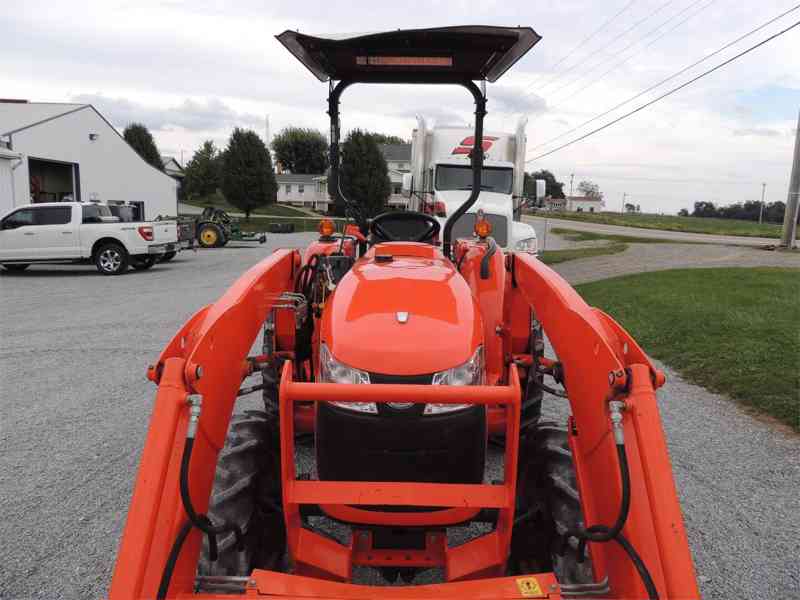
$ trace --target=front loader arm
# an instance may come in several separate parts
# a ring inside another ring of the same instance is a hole
[[[111,600],[154,598],[172,544],[186,519],[178,488],[178,476],[189,416],[187,401],[190,395],[201,394],[203,407],[189,469],[190,492],[195,506],[201,512],[206,510],[213,480],[217,454],[222,446],[238,391],[245,373],[246,358],[270,309],[282,293],[293,288],[294,275],[300,260],[299,253],[293,250],[279,250],[247,271],[213,304],[199,310],[168,344],[156,363],[148,369],[148,376],[159,385],[109,594]],[[183,547],[173,573],[170,594],[191,591],[201,543],[200,531],[193,529]]]
[[[611,526],[618,514],[621,500],[621,479],[609,412],[609,401],[624,401],[622,422],[630,473],[631,506],[623,533],[644,560],[661,598],[698,598],[699,594],[664,435],[656,402],[655,389],[664,383],[664,378],[629,334],[608,315],[587,305],[577,292],[554,271],[531,255],[514,252],[509,262],[512,280],[509,288],[512,295],[519,295],[524,301],[510,304],[529,306],[542,325],[563,368],[563,377],[572,413],[570,437],[586,527],[597,525]],[[596,577],[600,580],[607,577],[614,598],[647,598],[645,587],[627,555],[618,544],[589,542]],[[513,314],[510,318],[527,319],[529,314]]]

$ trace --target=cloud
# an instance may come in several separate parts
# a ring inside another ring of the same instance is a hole
[[[121,129],[133,122],[141,122],[154,131],[169,130],[176,127],[190,131],[216,131],[239,126],[261,130],[264,126],[264,119],[255,115],[237,112],[218,99],[210,98],[202,102],[189,99],[184,100],[181,104],[171,107],[157,107],[147,106],[122,98],[112,98],[99,94],[81,94],[70,97],[72,102],[92,104],[115,126]]]
[[[433,121],[436,126],[465,126],[469,121],[460,114],[455,111],[440,107],[429,106],[418,109],[397,112],[394,116],[401,118],[414,118],[418,115],[423,116],[429,128]]]
[[[748,136],[771,137],[779,137],[783,134],[777,129],[753,127],[751,128],[742,128],[733,130],[733,136]]]
[[[545,100],[536,94],[525,94],[522,90],[513,87],[498,85],[492,85],[487,92],[488,98],[490,105],[498,112],[513,114],[519,113],[529,115],[533,115],[541,113],[545,111],[547,107]]]

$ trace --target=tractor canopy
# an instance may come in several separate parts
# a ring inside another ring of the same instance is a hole
[[[494,82],[533,47],[541,38],[531,27],[454,26],[436,28],[401,30],[319,37],[288,30],[275,37],[321,81],[338,80],[379,83],[457,83],[480,80]]]

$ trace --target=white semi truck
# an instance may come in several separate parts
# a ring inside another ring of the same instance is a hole
[[[428,129],[424,117],[417,117],[418,124],[412,135],[412,159],[410,172],[403,176],[403,194],[409,198],[409,209],[437,216],[443,226],[447,219],[470,196],[472,175],[469,157],[474,145],[473,129],[458,127],[436,127]],[[525,119],[521,119],[515,133],[486,131],[483,137],[484,164],[482,174],[481,193],[477,202],[453,227],[452,238],[471,237],[477,211],[481,209],[492,226],[492,236],[501,248],[538,253],[536,233],[532,226],[515,220],[516,209],[522,201],[526,144]]]

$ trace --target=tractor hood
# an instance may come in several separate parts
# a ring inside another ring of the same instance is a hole
[[[375,245],[343,278],[325,308],[321,331],[321,341],[327,345],[335,359],[349,366],[369,372],[396,375],[416,375],[433,373],[460,365],[468,361],[482,341],[482,324],[479,312],[467,283],[437,248],[426,244],[387,243]]]

